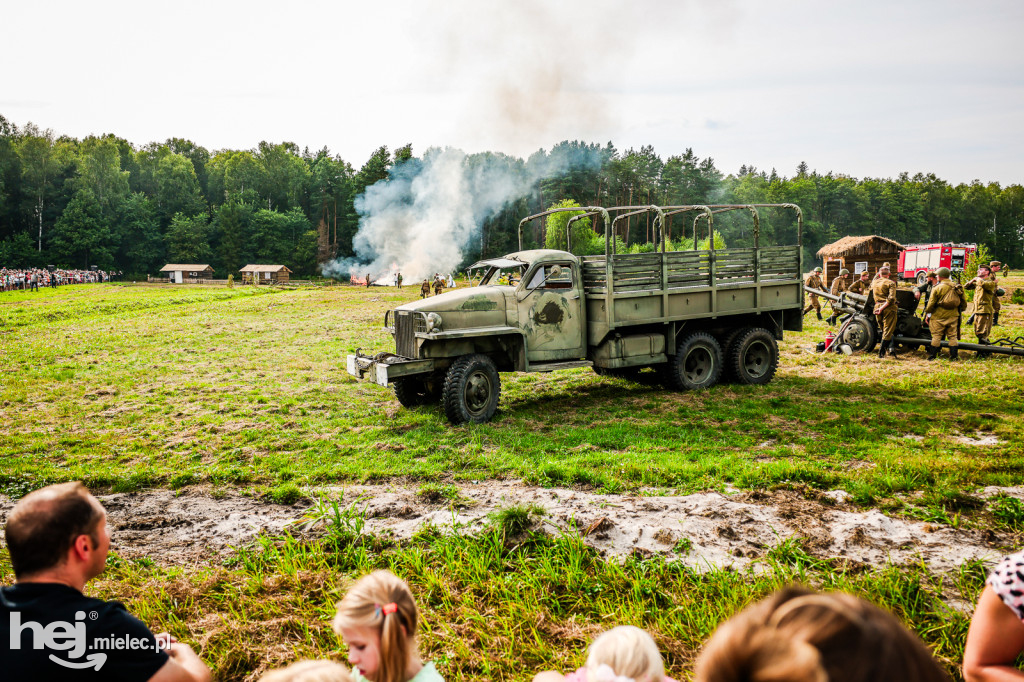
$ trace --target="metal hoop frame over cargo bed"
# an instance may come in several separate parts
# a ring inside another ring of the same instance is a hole
[[[583,213],[572,217],[567,225],[567,245],[571,248],[571,223],[583,217],[600,215],[604,222],[605,254],[579,257],[588,307],[587,316],[590,339],[599,339],[622,327],[734,315],[755,314],[799,308],[802,303],[802,211],[796,204],[778,204],[740,204],[712,205],[589,207],[555,208],[526,217],[519,223],[519,243],[522,250],[523,228],[530,221],[561,212]],[[658,237],[658,250],[650,253],[620,254],[615,253],[614,227],[620,219],[649,212],[655,213],[655,231]],[[747,210],[753,218],[753,247],[715,250],[714,245],[714,217],[717,213]],[[696,248],[698,221],[706,219],[710,248],[702,250],[667,251],[665,220],[669,215],[697,212],[694,222],[694,244]],[[796,215],[797,243],[793,245],[764,247],[760,246],[760,214],[761,209],[792,210]],[[799,330],[801,320],[796,316],[785,326]]]

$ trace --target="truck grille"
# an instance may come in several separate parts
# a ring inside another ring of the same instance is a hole
[[[396,309],[394,322],[395,326],[396,353],[404,358],[416,359],[418,354],[416,344],[415,329],[415,319],[417,316],[412,311],[397,311]]]

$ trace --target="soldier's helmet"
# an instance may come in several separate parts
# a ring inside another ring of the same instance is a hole
[[[944,267],[940,267],[935,273],[938,277],[943,278],[949,278],[951,274],[950,268]]]
[[[814,272],[819,273],[820,273],[823,271],[821,266],[814,268]]]
[[[848,275],[849,274],[849,270],[844,268],[839,271],[839,275],[842,276]]]

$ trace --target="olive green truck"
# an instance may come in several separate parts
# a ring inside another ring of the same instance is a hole
[[[794,204],[716,205],[554,209],[524,218],[519,227],[521,249],[524,224],[559,211],[576,212],[565,229],[569,240],[572,222],[585,216],[601,216],[605,230],[605,255],[577,256],[563,250],[525,250],[474,264],[470,269],[485,271],[479,284],[399,306],[385,315],[385,326],[395,339],[395,351],[366,355],[360,351],[347,357],[347,372],[357,378],[392,387],[405,408],[440,400],[451,423],[484,422],[494,416],[500,392],[500,372],[541,372],[590,366],[598,374],[657,381],[674,390],[706,389],[723,379],[748,384],[766,384],[775,374],[779,356],[777,343],[786,331],[802,330],[802,212]],[[753,218],[753,248],[714,249],[713,238],[707,250],[667,251],[664,225],[672,214],[693,214],[695,246],[699,221],[706,221],[708,236],[713,235],[714,214],[738,210],[748,210]],[[640,213],[652,213],[660,249],[650,253],[616,254],[613,234],[618,221]],[[795,211],[796,244],[762,247],[759,242],[759,212],[767,209]]]

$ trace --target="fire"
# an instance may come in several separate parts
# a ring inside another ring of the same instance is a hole
[[[397,275],[399,271],[399,267],[397,263],[392,263],[388,272],[369,276],[371,286],[395,286],[397,283]],[[350,277],[350,284],[358,286],[367,286],[367,277],[361,277],[353,273]]]

